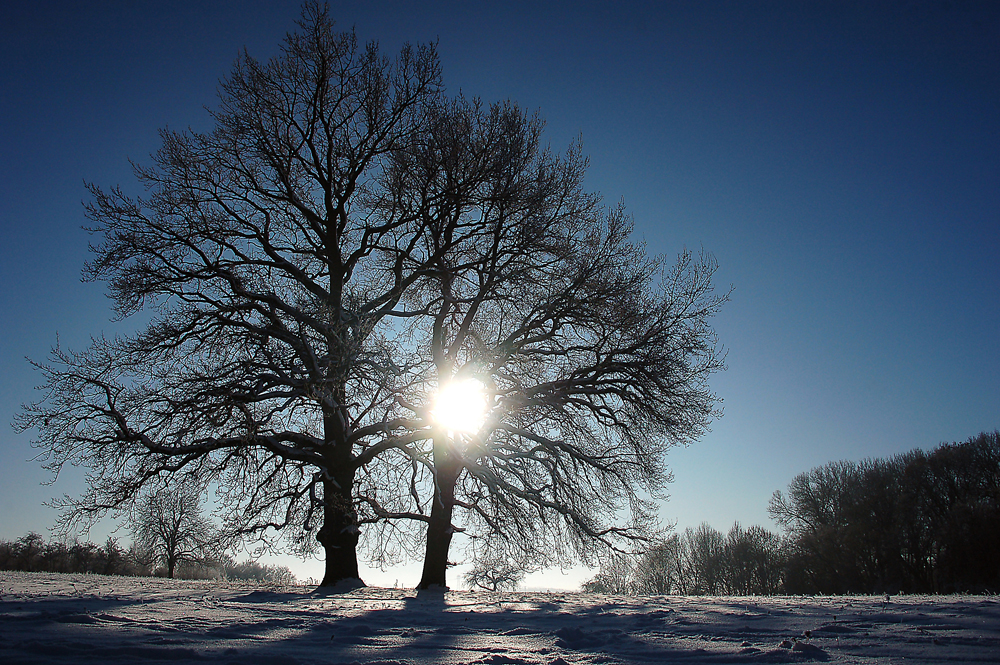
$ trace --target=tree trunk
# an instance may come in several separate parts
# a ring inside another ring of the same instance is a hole
[[[352,488],[353,478],[340,476],[337,483],[331,480],[324,481],[324,523],[316,537],[325,549],[325,570],[324,577],[320,585],[324,587],[335,586],[344,582],[351,582],[352,587],[363,586],[359,573],[357,557],[357,546],[360,534],[356,512],[353,505]]]
[[[333,409],[324,408],[324,429],[326,440],[332,444],[325,455],[326,468],[329,475],[323,481],[324,515],[323,525],[317,535],[317,539],[325,549],[325,569],[321,587],[330,587],[346,584],[353,588],[364,585],[360,578],[357,557],[357,546],[360,535],[357,513],[354,506],[353,487],[355,471],[352,447],[347,441],[344,415]],[[343,404],[346,400],[346,392],[342,386],[337,392],[337,401]]]
[[[454,491],[458,477],[462,469],[461,459],[451,451],[452,441],[444,435],[435,437],[434,446],[435,476],[434,498],[428,525],[426,547],[422,577],[417,589],[427,589],[433,587],[447,588],[446,575],[448,564],[448,554],[453,534],[452,517],[454,506]]]

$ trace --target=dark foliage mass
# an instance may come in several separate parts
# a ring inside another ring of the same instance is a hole
[[[115,539],[109,538],[103,546],[88,542],[48,542],[39,534],[32,532],[14,541],[0,541],[0,570],[9,570],[71,573],[88,573],[112,575],[138,575],[149,574],[147,567],[140,562],[134,551],[122,549]]]
[[[916,450],[884,460],[872,459],[859,462],[835,462],[799,475],[791,482],[786,495],[776,491],[768,510],[787,530],[790,541],[785,586],[792,593],[953,592],[995,592],[1000,590],[1000,432],[981,433],[962,443],[945,444],[929,453]]]
[[[833,462],[795,477],[786,493],[775,492],[768,511],[787,531],[782,537],[755,526],[743,530],[737,523],[726,536],[706,524],[674,534],[638,556],[612,558],[584,588],[593,592],[713,595],[990,592],[1000,591],[1000,432],[982,433],[962,443],[945,444],[928,453],[919,449],[887,459]]]
[[[32,532],[14,541],[0,541],[0,569],[32,572],[83,573],[107,575],[171,577],[165,563],[150,557],[148,552],[134,545],[124,550],[115,538],[109,537],[104,546],[88,542],[46,541],[41,535]],[[296,583],[296,578],[287,567],[263,564],[249,560],[238,563],[230,557],[224,555],[215,559],[206,558],[178,561],[174,573],[180,579],[222,579],[251,581],[270,584],[290,585]]]

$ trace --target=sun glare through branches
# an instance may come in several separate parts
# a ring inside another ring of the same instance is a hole
[[[477,433],[482,427],[485,421],[487,409],[487,399],[484,386],[480,381],[472,379],[449,382],[440,388],[435,398],[431,414],[435,422],[450,431],[471,434]]]

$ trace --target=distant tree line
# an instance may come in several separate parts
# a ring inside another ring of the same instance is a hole
[[[115,538],[109,537],[103,546],[88,542],[47,541],[39,534],[32,532],[13,541],[0,540],[0,570],[12,570],[34,572],[79,573],[131,576],[168,576],[167,567],[141,547],[133,546],[123,549]],[[184,579],[221,579],[255,581],[265,583],[286,585],[296,583],[295,577],[286,566],[265,565],[249,560],[238,563],[226,554],[215,559],[185,560],[176,565],[175,576]]]
[[[613,558],[603,566],[600,573],[583,585],[585,591],[600,593],[633,594],[727,595],[771,595],[783,592],[783,570],[786,550],[783,539],[757,525],[745,529],[736,522],[726,535],[704,523],[695,529],[687,528],[683,533],[671,535],[639,556]]]
[[[791,593],[859,593],[886,592],[935,593],[1000,591],[1000,431],[978,434],[965,442],[942,445],[930,453],[916,450],[887,459],[831,463],[795,477],[785,494],[775,492],[768,512],[788,531],[788,552],[783,583]]]
[[[103,546],[88,542],[48,542],[38,533],[31,532],[13,541],[0,540],[0,569],[7,570],[71,573],[90,573],[110,575],[139,575],[148,574],[132,551],[122,549],[114,538],[109,538]]]
[[[738,523],[725,535],[706,524],[671,535],[641,554],[611,558],[583,588],[591,592],[703,595],[996,592],[1000,591],[1000,432],[982,433],[962,443],[943,444],[931,452],[916,450],[889,458],[832,462],[794,477],[786,492],[774,492],[768,512],[785,530],[781,536],[755,525],[744,530]]]

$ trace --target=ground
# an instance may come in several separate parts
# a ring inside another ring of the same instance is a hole
[[[365,588],[337,595],[320,594],[303,587],[265,587],[234,583],[36,573],[0,572],[0,661],[6,665],[25,663],[155,663],[159,661],[289,665],[365,663],[372,665],[423,665],[433,663],[489,665],[554,665],[636,663],[926,663],[959,662],[1000,663],[1000,598],[978,596],[806,597],[626,597],[576,593],[418,592],[406,589]]]

